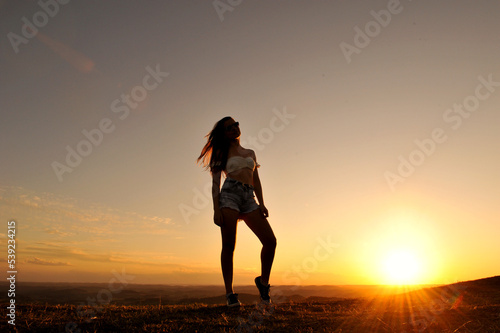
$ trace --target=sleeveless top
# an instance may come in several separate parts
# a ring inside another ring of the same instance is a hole
[[[248,156],[248,157],[235,156],[228,158],[226,165],[226,170],[225,170],[227,174],[244,168],[248,168],[252,170],[252,172],[255,168],[261,166],[255,162],[252,157]]]

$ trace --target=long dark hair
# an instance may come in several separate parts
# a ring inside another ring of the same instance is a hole
[[[206,135],[207,139],[207,142],[203,148],[200,155],[197,159],[198,164],[201,161],[205,169],[209,169],[211,173],[213,173],[225,170],[226,166],[230,142],[226,137],[226,130],[224,123],[228,120],[233,118],[227,115],[216,123],[210,133]]]

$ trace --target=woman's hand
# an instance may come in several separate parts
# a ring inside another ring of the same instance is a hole
[[[266,218],[270,215],[269,214],[267,208],[263,205],[258,206],[260,207],[260,211],[263,217]]]
[[[223,225],[223,217],[221,212],[220,209],[215,209],[214,212],[214,222],[217,226],[222,227]]]

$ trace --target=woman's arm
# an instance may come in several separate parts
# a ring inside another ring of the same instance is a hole
[[[269,216],[268,211],[264,204],[263,193],[261,184],[257,168],[255,168],[253,175],[253,181],[254,191],[256,196],[259,203],[260,209],[264,217],[268,217]]]
[[[219,226],[222,226],[223,223],[222,216],[219,206],[220,185],[221,177],[221,171],[219,171],[212,174],[212,193],[214,212],[214,223]]]
[[[212,174],[212,196],[213,200],[214,210],[219,208],[219,201],[220,189],[221,171],[219,171]]]

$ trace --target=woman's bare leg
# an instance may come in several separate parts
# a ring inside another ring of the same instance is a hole
[[[274,258],[277,241],[272,229],[265,217],[263,217],[259,209],[256,210],[243,216],[244,221],[259,239],[263,246],[261,252],[261,280],[264,285],[268,285],[272,265]]]
[[[236,240],[237,223],[239,212],[235,210],[228,208],[222,208],[221,211],[223,218],[224,223],[221,229],[222,240],[221,263],[223,277],[226,290],[226,294],[233,293],[233,258]]]

